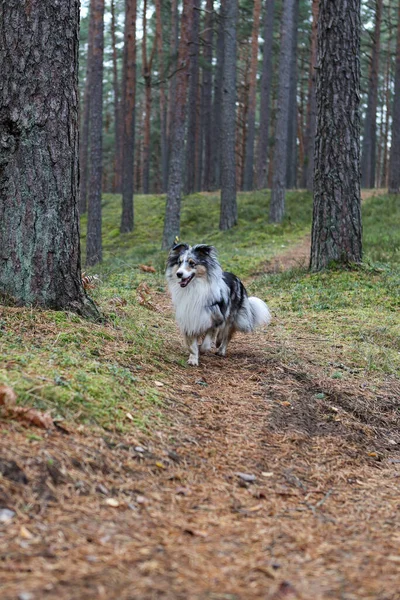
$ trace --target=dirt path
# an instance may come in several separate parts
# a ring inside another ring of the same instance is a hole
[[[227,360],[207,355],[199,368],[185,369],[177,365],[166,393],[161,427],[149,438],[59,431],[50,433],[41,441],[27,440],[26,431],[16,425],[2,425],[3,444],[0,455],[0,504],[17,512],[9,523],[0,524],[0,576],[2,600],[82,600],[100,598],[111,600],[234,600],[259,599],[282,600],[400,600],[400,529],[398,516],[400,492],[399,418],[395,408],[400,392],[395,383],[377,394],[346,388],[344,383],[326,380],[305,354],[295,365],[282,359],[278,326],[273,326],[252,336],[238,336],[232,343]],[[166,353],[182,345],[178,334],[166,342]]]

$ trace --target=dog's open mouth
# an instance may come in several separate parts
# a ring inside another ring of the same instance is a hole
[[[194,277],[195,275],[194,273],[189,276],[189,277],[182,279],[181,279],[180,283],[180,287],[183,288],[187,286]]]

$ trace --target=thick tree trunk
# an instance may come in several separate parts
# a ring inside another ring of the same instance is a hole
[[[213,31],[214,24],[213,5],[213,0],[207,0],[206,5],[205,28],[204,40],[203,67],[202,66],[203,74],[203,95],[202,126],[204,145],[203,184],[203,189],[209,192],[212,188],[212,95],[212,85]]]
[[[315,143],[316,121],[316,71],[317,49],[317,37],[319,6],[319,0],[312,0],[312,30],[311,37],[310,66],[307,109],[307,116],[305,138],[304,146],[305,154],[303,163],[302,182],[302,186],[312,192],[314,175],[314,157]]]
[[[114,152],[114,164],[113,187],[113,192],[115,193],[120,191],[121,187],[121,163],[120,159],[121,155],[120,145],[121,147],[120,132],[120,98],[118,72],[117,48],[116,35],[115,1],[116,0],[111,0],[111,33],[112,53],[113,75],[114,108],[114,129],[115,133]]]
[[[395,85],[392,116],[392,136],[390,156],[389,177],[389,193],[396,194],[400,194],[400,2],[399,0],[398,16],[397,39],[396,59],[395,80]]]
[[[91,77],[93,45],[93,24],[92,11],[90,8],[89,17],[88,46],[85,84],[83,100],[83,109],[81,126],[80,147],[80,156],[79,160],[80,168],[80,180],[79,203],[79,208],[80,214],[86,213],[87,207],[87,192],[89,171],[88,170],[89,146],[89,133],[90,111]],[[94,2],[91,0],[91,4]]]
[[[77,87],[79,8],[79,0],[65,0],[59,7],[49,0],[33,3],[28,6],[18,0],[9,0],[0,4],[0,61],[2,72],[0,86],[0,298],[5,301],[60,310],[72,310],[86,316],[98,317],[96,309],[83,290],[81,279],[78,200],[78,91]]]
[[[383,0],[376,0],[375,24],[372,49],[372,54],[369,79],[367,112],[365,117],[362,150],[361,173],[361,186],[367,188],[375,188],[376,150],[377,127],[376,118],[378,98],[378,78],[381,28]]]
[[[160,84],[160,136],[161,158],[162,184],[162,192],[166,192],[168,181],[168,163],[167,140],[166,117],[166,98],[164,62],[163,44],[162,23],[161,0],[155,0],[156,16],[156,43],[157,49]]]
[[[253,13],[253,26],[252,31],[251,54],[249,81],[248,106],[247,123],[247,129],[243,183],[243,190],[248,191],[253,189],[254,153],[255,131],[256,102],[257,82],[258,58],[258,51],[259,45],[258,41],[259,33],[261,9],[261,0],[254,0]]]
[[[236,178],[235,165],[236,108],[236,33],[238,9],[237,0],[227,0],[224,10],[225,22],[223,84],[221,119],[221,207],[219,228],[225,230],[232,228],[237,222]]]
[[[345,265],[360,262],[362,253],[361,237],[360,186],[360,128],[359,109],[360,87],[360,0],[321,0],[318,33],[317,102],[318,109],[315,162],[314,201],[310,268],[315,271],[323,269],[334,261]]]
[[[292,61],[293,41],[293,26],[295,11],[295,5],[299,0],[283,0],[283,12],[281,30],[281,43],[279,65],[279,84],[276,123],[272,187],[269,218],[271,222],[281,222],[283,218],[285,210],[285,189],[287,166],[288,127],[289,121],[290,85]]]
[[[185,150],[184,142],[185,138],[188,77],[190,70],[190,51],[189,44],[191,40],[192,24],[194,5],[194,0],[184,0],[181,22],[181,33],[178,58],[178,70],[176,74],[176,97],[171,99],[174,104],[174,113],[171,128],[171,141],[169,161],[169,174],[167,198],[162,246],[163,250],[170,248],[180,231],[180,219],[181,197],[183,178]]]
[[[220,4],[220,11],[217,19],[218,27],[216,51],[216,68],[214,80],[214,97],[212,111],[212,137],[211,148],[212,180],[211,187],[214,191],[219,188],[221,184],[221,118],[222,96],[224,50],[225,26],[224,6],[227,0],[222,0]]]
[[[286,186],[289,190],[295,188],[297,184],[297,120],[298,116],[297,97],[297,82],[298,78],[297,55],[298,31],[299,9],[299,1],[296,1],[294,7],[292,42],[291,69],[290,82],[289,109],[288,137],[287,156]]]
[[[93,265],[102,261],[102,226],[101,205],[102,183],[102,125],[103,103],[103,63],[104,41],[104,0],[93,0],[93,45],[90,108],[90,149],[89,170],[90,168],[88,203],[88,213],[86,247],[86,265]]]
[[[133,173],[134,167],[135,117],[136,75],[136,19],[137,7],[136,0],[126,0],[124,47],[123,90],[123,150],[122,195],[122,211],[120,231],[124,233],[132,231],[134,226],[134,212],[133,205],[134,183]]]
[[[199,75],[199,40],[200,8],[200,0],[194,0],[194,9],[192,21],[191,43],[189,48],[190,56],[190,70],[188,100],[188,121],[186,151],[186,181],[185,190],[186,194],[190,194],[194,192],[195,188],[195,169],[196,139],[197,117],[197,106]]]
[[[264,34],[263,57],[260,98],[260,121],[257,151],[256,178],[256,188],[259,189],[265,188],[267,184],[267,167],[269,140],[270,101],[272,82],[272,56],[273,40],[274,8],[275,0],[266,0],[265,6],[264,23]]]

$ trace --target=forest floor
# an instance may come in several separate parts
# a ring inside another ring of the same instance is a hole
[[[15,308],[4,309],[0,317],[4,332],[12,321],[15,344],[1,370],[3,382],[18,390],[24,403],[41,409],[55,406],[66,417],[46,432],[9,419],[0,420],[0,576],[2,600],[85,599],[268,600],[400,600],[400,378],[398,268],[389,271],[380,262],[360,270],[310,276],[303,267],[308,245],[302,236],[254,269],[252,253],[245,280],[251,291],[269,299],[274,317],[272,325],[250,336],[238,335],[232,342],[225,360],[212,354],[202,357],[198,369],[185,366],[185,351],[175,326],[170,303],[156,273],[132,289],[118,272],[120,297],[115,295],[113,274],[98,296],[100,305],[114,314],[109,324],[87,327],[76,317],[54,320],[54,313],[38,314]],[[133,327],[132,316],[146,331],[135,347],[123,327]],[[400,209],[394,206],[387,218],[396,230]],[[75,361],[86,361],[86,371],[95,375],[85,381]],[[393,254],[394,237],[385,241],[396,266],[398,254]],[[373,257],[374,238],[365,240]],[[376,222],[372,207],[366,221]],[[386,245],[379,235],[379,253]]]

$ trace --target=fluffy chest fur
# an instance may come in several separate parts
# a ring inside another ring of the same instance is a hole
[[[221,290],[212,286],[206,279],[195,279],[189,284],[187,288],[181,288],[178,282],[172,278],[168,278],[168,284],[175,310],[176,320],[182,332],[190,336],[200,335],[206,332],[212,325],[210,306],[221,297]]]

